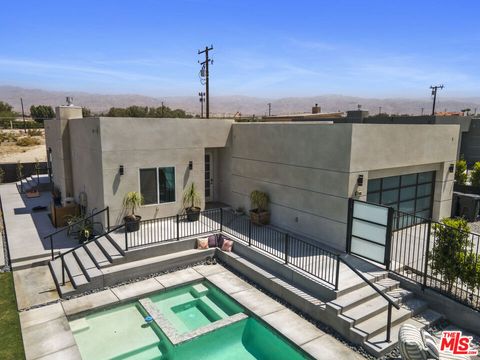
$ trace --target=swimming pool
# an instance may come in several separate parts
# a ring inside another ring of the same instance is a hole
[[[83,360],[109,359],[118,360],[138,360],[159,359],[164,360],[209,359],[215,360],[226,359],[278,359],[282,360],[309,359],[307,355],[262,321],[251,314],[246,314],[244,309],[228,296],[206,281],[159,293],[144,299],[105,310],[96,311],[77,319],[71,320],[70,325]],[[146,322],[148,316],[152,317],[154,321]]]

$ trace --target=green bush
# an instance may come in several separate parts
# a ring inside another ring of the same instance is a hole
[[[471,185],[476,187],[480,187],[480,162],[476,162],[473,167],[473,171],[472,169],[471,174],[470,181],[471,179]]]
[[[436,241],[433,249],[430,253],[430,263],[432,270],[434,276],[440,275],[446,284],[448,291],[451,291],[454,283],[461,281],[473,290],[480,287],[480,264],[477,264],[477,255],[472,250],[472,243],[470,239],[470,229],[466,220],[460,219],[444,218],[440,224],[433,224],[433,230]]]
[[[22,137],[18,139],[17,138],[16,145],[25,147],[38,145],[40,144],[40,140],[32,137]]]
[[[463,185],[466,183],[467,179],[467,164],[466,162],[463,158],[456,162],[455,177],[456,184]]]

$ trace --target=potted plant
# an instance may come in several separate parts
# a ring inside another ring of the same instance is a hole
[[[138,231],[139,229],[141,217],[135,214],[135,209],[142,205],[144,200],[142,195],[138,192],[132,191],[134,192],[128,192],[124,198],[123,203],[124,206],[127,210],[128,215],[125,216],[124,219],[127,232],[131,232]]]
[[[270,220],[270,214],[268,210],[269,197],[267,193],[256,190],[250,194],[250,198],[253,209],[250,210],[250,217],[252,222],[258,225],[267,225]]]
[[[194,183],[192,182],[185,192],[183,198],[183,203],[187,217],[187,221],[198,221],[201,209],[200,207],[202,200],[200,193],[198,192]]]
[[[92,225],[90,221],[85,221],[79,224],[79,231],[77,236],[79,241],[81,244],[85,242],[94,237],[94,235]]]

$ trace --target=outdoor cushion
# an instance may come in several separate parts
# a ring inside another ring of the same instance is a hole
[[[432,359],[439,359],[439,354],[437,346],[437,343],[434,337],[425,330],[421,330],[422,339],[428,354],[428,357]]]
[[[217,245],[217,238],[218,238],[217,234],[213,234],[208,237],[208,246],[209,248],[216,247]]]
[[[401,355],[402,359],[407,360],[427,360],[427,353],[425,347],[423,343],[422,336],[419,330],[414,326],[409,324],[405,324],[401,326],[399,333],[399,348]]]
[[[227,239],[229,239],[224,236],[225,235],[219,234],[219,235],[217,239],[217,247],[222,248],[224,240]]]
[[[232,250],[233,245],[233,241],[228,239],[224,239],[221,249],[226,252],[231,252]]]
[[[197,241],[197,249],[208,249],[209,246],[208,242],[208,238],[198,238]]]

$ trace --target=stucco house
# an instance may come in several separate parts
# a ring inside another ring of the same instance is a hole
[[[316,239],[337,249],[344,251],[346,243],[348,199],[352,197],[387,204],[401,210],[437,220],[450,215],[455,165],[460,132],[458,124],[381,124],[314,122],[274,122],[240,123],[225,119],[112,118],[104,117],[82,118],[81,107],[61,106],[56,108],[57,118],[45,121],[46,141],[52,172],[52,180],[64,198],[72,197],[79,201],[79,193],[86,195],[89,210],[110,207],[111,221],[118,224],[123,221],[124,211],[122,204],[125,194],[130,191],[141,191],[146,203],[137,212],[143,219],[158,218],[183,212],[183,193],[188,185],[194,182],[203,195],[203,208],[207,202],[218,202],[237,208],[250,209],[249,195],[254,190],[266,191],[270,198],[271,221],[285,229]]]

